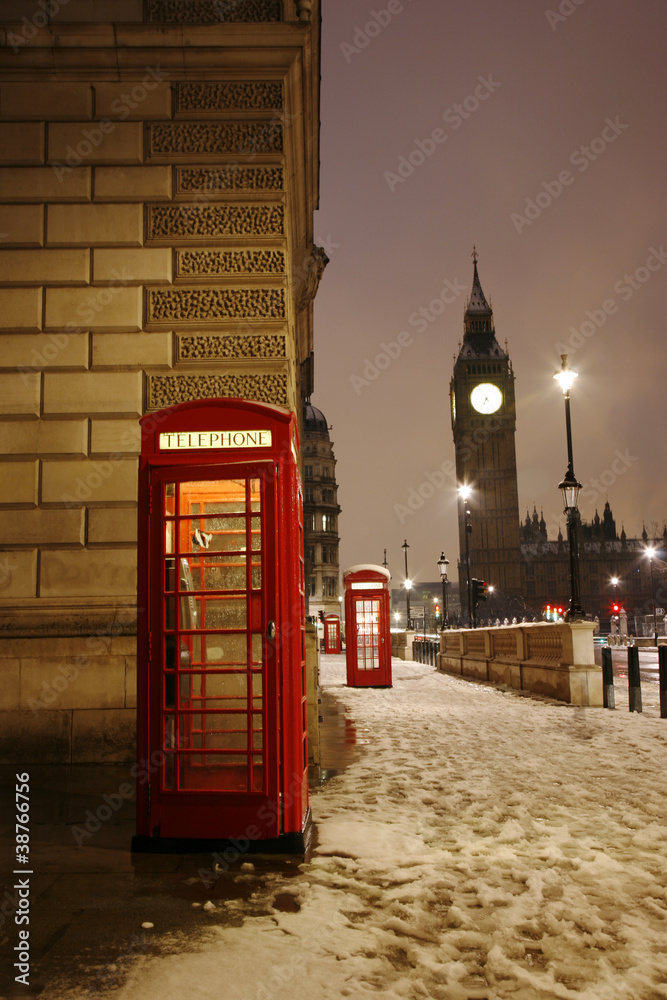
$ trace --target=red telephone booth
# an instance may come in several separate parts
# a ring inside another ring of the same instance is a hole
[[[297,467],[298,439],[294,413],[239,399],[214,399],[183,404],[143,417],[139,499],[138,743],[137,850],[166,849],[169,839],[273,841],[288,848],[301,846],[308,826],[305,655],[305,613],[301,483]]]
[[[325,653],[339,654],[341,652],[340,627],[340,618],[336,615],[331,614],[324,616],[324,649]]]
[[[392,687],[389,581],[391,577],[389,572],[381,566],[369,565],[358,565],[346,570],[343,576],[345,589],[347,685],[356,687],[369,686]]]

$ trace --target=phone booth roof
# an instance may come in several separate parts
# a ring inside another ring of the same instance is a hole
[[[185,451],[201,460],[214,456],[220,462],[222,455],[242,454],[250,460],[256,460],[259,455],[275,457],[276,449],[289,453],[296,459],[299,446],[296,418],[292,411],[276,406],[233,397],[191,401],[146,414],[140,419],[143,458],[157,456],[172,461]]]
[[[370,564],[359,564],[349,568],[343,572],[343,579],[346,586],[348,578],[352,578],[359,582],[363,582],[364,580],[373,581],[380,579],[387,584],[391,578],[390,572],[382,566]]]

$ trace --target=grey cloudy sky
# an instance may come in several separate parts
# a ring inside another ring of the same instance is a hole
[[[560,0],[549,5],[535,0],[323,0],[321,191],[315,238],[331,256],[316,301],[316,379],[313,400],[330,422],[338,466],[342,568],[358,562],[381,562],[385,546],[394,577],[402,575],[404,537],[410,544],[410,572],[420,580],[436,579],[441,548],[455,564],[457,541],[449,383],[472,277],[471,249],[477,245],[482,288],[493,305],[498,341],[507,343],[516,376],[520,516],[537,504],[555,536],[561,508],[557,486],[567,466],[563,398],[552,375],[564,350],[579,374],[572,397],[575,472],[582,483],[581,515],[588,520],[608,497],[619,526],[632,536],[667,519],[664,425],[666,234],[664,193],[667,168],[665,121],[667,19],[663,0]],[[445,482],[416,511],[404,511],[428,479],[439,481],[444,462]]]

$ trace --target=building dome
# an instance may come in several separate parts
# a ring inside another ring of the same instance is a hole
[[[328,433],[328,425],[326,419],[320,410],[308,403],[304,405],[304,430],[309,431]]]

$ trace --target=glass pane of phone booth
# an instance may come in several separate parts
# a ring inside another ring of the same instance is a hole
[[[355,612],[357,631],[357,670],[364,670],[378,669],[380,664],[379,657],[379,628],[380,606],[379,600],[367,599],[356,599],[355,604]]]
[[[263,792],[266,784],[262,593],[264,517],[260,479],[248,478],[162,483],[163,544],[162,641],[163,687],[162,718],[162,744],[166,757],[163,774],[164,790],[209,790],[241,792]]]

